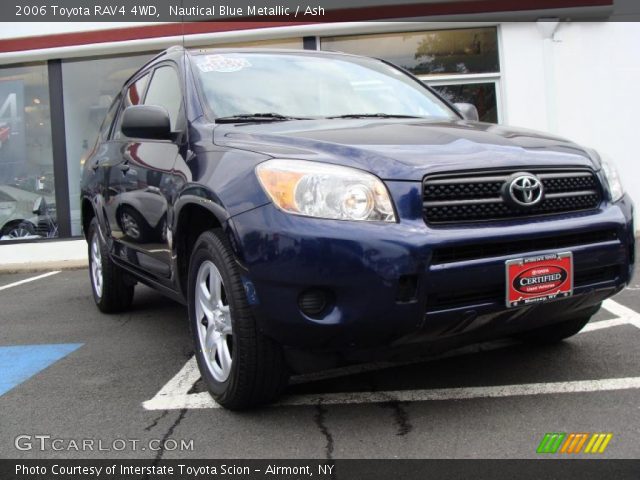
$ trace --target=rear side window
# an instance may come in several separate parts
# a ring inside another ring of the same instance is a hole
[[[141,104],[145,89],[149,78],[149,74],[145,74],[129,86],[126,91],[122,104],[122,108],[120,110],[119,116],[116,127],[112,132],[113,138],[119,139],[123,136],[121,132],[120,127],[123,112],[129,106]]]
[[[152,105],[161,106],[165,108],[169,114],[172,132],[176,130],[182,101],[182,96],[178,74],[174,68],[167,66],[162,66],[155,70],[144,100],[144,105]]]

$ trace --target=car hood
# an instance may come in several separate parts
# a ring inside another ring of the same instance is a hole
[[[386,180],[421,180],[425,174],[432,173],[483,168],[514,168],[521,169],[555,166],[585,166],[596,167],[585,149],[564,139],[534,131],[476,122],[392,119],[333,119],[217,125],[214,130],[214,142],[218,145],[248,150],[279,158],[293,158],[333,163],[367,170]]]

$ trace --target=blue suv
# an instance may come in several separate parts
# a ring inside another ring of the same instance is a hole
[[[370,360],[444,349],[510,335],[532,342],[557,342],[578,332],[606,299],[629,283],[634,262],[633,207],[612,165],[596,152],[552,135],[478,122],[475,108],[467,104],[452,105],[410,74],[384,61],[337,53],[275,50],[189,50],[172,48],[152,59],[128,80],[112,103],[82,175],[82,221],[89,247],[91,287],[96,304],[102,312],[122,311],[131,305],[136,282],[142,282],[187,305],[197,360],[204,381],[217,403],[235,410],[275,400],[285,387],[290,374]]]

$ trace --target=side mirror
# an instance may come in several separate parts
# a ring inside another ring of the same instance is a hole
[[[34,202],[32,210],[32,214],[33,213],[37,215],[42,215],[46,214],[46,202],[44,198],[45,197],[38,197]]]
[[[121,127],[121,131],[126,137],[135,138],[161,140],[167,140],[172,138],[171,131],[169,114],[164,107],[151,105],[134,105],[126,108],[124,112]]]
[[[459,112],[465,120],[474,121],[479,121],[479,115],[477,109],[474,104],[466,103],[455,103],[454,105]]]

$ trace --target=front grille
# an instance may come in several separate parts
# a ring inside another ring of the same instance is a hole
[[[557,169],[559,170],[526,170],[535,174],[542,182],[545,193],[543,201],[534,207],[516,207],[504,201],[502,194],[502,190],[509,177],[518,171],[504,171],[428,176],[423,182],[423,210],[426,222],[430,224],[440,224],[497,220],[589,210],[597,208],[602,199],[599,183],[593,172],[586,169],[578,170]]]
[[[620,276],[621,268],[619,265],[612,265],[588,270],[579,270],[574,273],[574,286],[578,287],[616,280]]]
[[[505,296],[505,286],[491,286],[489,287],[482,287],[470,290],[466,290],[459,292],[455,291],[441,292],[435,293],[427,296],[427,310],[437,310],[449,308],[454,308],[467,305],[475,305],[487,303],[499,303],[504,302]]]
[[[502,256],[544,250],[557,250],[579,246],[618,240],[617,230],[607,229],[548,237],[534,237],[521,240],[515,240],[455,246],[434,249],[431,264],[439,264]]]
[[[49,230],[49,223],[45,221],[41,220],[37,224],[35,228],[35,234],[39,236],[46,237],[47,237]]]

